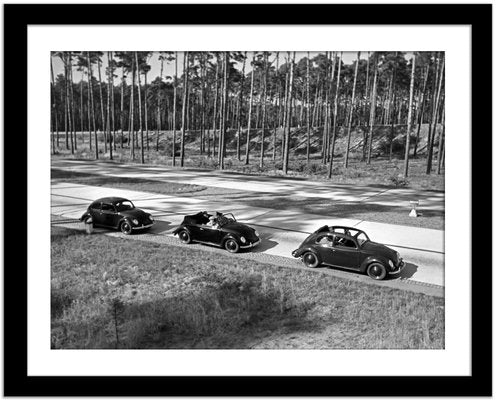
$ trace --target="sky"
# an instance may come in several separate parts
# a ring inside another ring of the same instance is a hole
[[[161,64],[158,58],[158,52],[154,52],[149,61],[151,68],[147,78],[149,82],[153,81],[160,73]],[[52,57],[53,67],[55,76],[59,74],[63,73],[63,64],[59,57]],[[164,76],[174,76],[175,63],[173,61],[168,63],[164,61]],[[346,64],[352,64],[357,56],[357,52],[343,52],[343,62]],[[178,75],[180,76],[182,73],[183,53],[179,51],[178,58]],[[102,58],[102,79],[104,79],[104,73],[105,69],[108,64],[107,57],[107,52],[104,52],[104,56]],[[79,82],[81,78],[81,72],[79,72],[74,68],[73,73],[74,81]],[[307,52],[296,52],[296,61],[307,56]],[[280,52],[280,65],[284,63],[284,59],[286,52]],[[269,57],[269,61],[275,61],[275,52],[271,52],[273,54]],[[317,52],[310,52],[310,58],[312,58],[319,53]],[[250,69],[247,62],[245,71],[248,73]],[[253,52],[246,53],[251,60]],[[96,77],[97,70],[95,65],[94,68],[94,76]],[[361,58],[365,57],[362,53]],[[243,68],[240,64],[239,69]],[[121,72],[117,72],[118,76]]]

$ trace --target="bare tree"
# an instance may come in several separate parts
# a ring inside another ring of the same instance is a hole
[[[249,106],[247,126],[246,145],[245,165],[249,165],[250,139],[251,122],[252,116],[252,112],[253,94],[254,84],[255,62],[255,52],[253,52],[252,64],[252,68],[250,88],[250,95]]]
[[[283,173],[287,175],[288,169],[290,144],[291,113],[291,106],[293,86],[294,74],[294,63],[295,53],[294,51],[292,60],[289,52],[288,54],[288,58],[290,65],[290,72],[289,81],[288,88],[289,86],[288,96],[288,100],[286,105],[288,109],[286,113],[286,120],[284,132],[285,136],[283,158]]]
[[[186,119],[187,105],[188,83],[189,65],[188,60],[189,56],[189,52],[186,51],[184,55],[183,66],[183,102],[182,106],[181,137],[181,145],[180,162],[180,166],[183,167],[184,165],[184,159],[185,137]]]
[[[333,122],[332,143],[331,141],[330,157],[328,169],[328,178],[330,179],[332,176],[332,170],[334,154],[336,135],[337,120],[338,112],[338,104],[339,94],[340,78],[341,70],[342,56],[342,52],[341,52],[338,63],[338,72],[336,82],[335,96],[334,103]]]
[[[410,90],[409,101],[407,122],[406,141],[405,149],[404,170],[404,177],[406,178],[408,175],[409,153],[410,143],[410,135],[412,118],[413,98],[414,89],[415,67],[415,52],[412,58],[412,68],[410,84]]]
[[[375,119],[376,98],[377,96],[377,78],[379,66],[379,58],[376,52],[374,55],[375,57],[374,65],[375,63],[374,73],[372,93],[371,101],[370,114],[369,126],[368,147],[367,160],[367,164],[370,164],[371,155],[372,151],[373,131]]]
[[[358,72],[358,68],[360,59],[360,52],[358,52],[355,67],[354,79],[352,92],[352,96],[350,108],[348,121],[347,144],[345,155],[345,159],[344,164],[345,168],[348,168],[349,154],[351,138],[351,128],[353,119],[354,105],[356,86]]]

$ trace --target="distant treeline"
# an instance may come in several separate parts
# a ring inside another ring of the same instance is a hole
[[[306,159],[310,160],[311,136],[319,131],[322,162],[329,165],[327,176],[331,177],[336,133],[343,127],[348,136],[348,148],[345,155],[345,168],[348,163],[350,133],[354,126],[365,126],[362,148],[364,162],[370,163],[375,126],[390,126],[390,152],[397,125],[407,125],[404,175],[408,175],[408,160],[410,153],[410,135],[419,134],[421,124],[429,124],[426,169],[429,174],[433,167],[433,155],[438,154],[437,173],[444,163],[444,52],[415,52],[407,59],[404,52],[358,52],[358,60],[349,65],[342,62],[342,52],[323,52],[311,58],[308,52],[296,62],[296,52],[184,52],[178,75],[178,52],[158,52],[161,68],[160,75],[149,82],[151,52],[75,52],[53,52],[51,56],[61,58],[65,72],[55,76],[52,69],[52,147],[54,152],[59,145],[59,132],[65,132],[65,145],[73,154],[78,145],[75,132],[89,132],[90,148],[99,158],[99,141],[102,136],[105,153],[112,155],[119,148],[144,162],[144,151],[158,151],[160,135],[155,134],[156,142],[150,144],[149,131],[173,131],[173,143],[171,155],[175,166],[177,151],[180,166],[184,165],[186,131],[198,134],[198,153],[218,158],[219,168],[223,169],[226,150],[226,131],[236,131],[236,157],[250,163],[250,140],[260,141],[260,150],[255,156],[262,167],[266,157],[275,157],[278,150],[283,160],[282,169],[287,174],[291,128],[307,129]],[[174,76],[163,76],[165,63],[174,65]],[[82,79],[76,83],[72,77],[75,70],[82,72]],[[275,143],[278,139],[283,141],[277,150]],[[107,67],[101,67],[105,57]],[[271,143],[270,152],[265,143]],[[275,137],[281,131],[282,138]]]

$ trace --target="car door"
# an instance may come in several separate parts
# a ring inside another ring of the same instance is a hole
[[[348,268],[355,269],[359,269],[359,262],[360,254],[358,246],[356,242],[348,236],[344,235],[336,234],[334,239],[334,243],[332,255],[333,265]]]
[[[335,265],[334,254],[334,244],[333,246],[334,238],[334,234],[328,233],[320,235],[316,240],[315,245],[317,247],[319,256],[321,257],[323,263],[331,265]]]
[[[216,228],[208,225],[203,225],[199,227],[199,232],[200,236],[204,239],[198,239],[200,240],[216,244],[219,244],[221,235],[221,230],[220,228]]]
[[[93,224],[96,225],[105,225],[104,220],[104,219],[101,208],[101,202],[94,202],[90,207],[90,213],[93,220]]]
[[[104,225],[108,227],[116,227],[118,222],[117,220],[118,218],[114,205],[109,203],[102,203],[101,212],[102,221],[103,221],[102,225]]]

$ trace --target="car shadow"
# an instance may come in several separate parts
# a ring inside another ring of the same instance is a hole
[[[395,280],[408,279],[414,276],[418,269],[418,266],[415,264],[406,262],[404,267],[399,274],[389,275],[389,279],[387,280]]]
[[[261,239],[261,243],[257,246],[254,248],[250,250],[255,253],[260,253],[272,248],[278,245],[280,243],[278,242],[270,239],[270,235],[266,237],[265,238],[262,234]],[[251,249],[247,249],[248,251]]]
[[[147,231],[150,233],[162,233],[171,229],[171,223],[167,221],[155,220],[155,222],[153,226]]]

